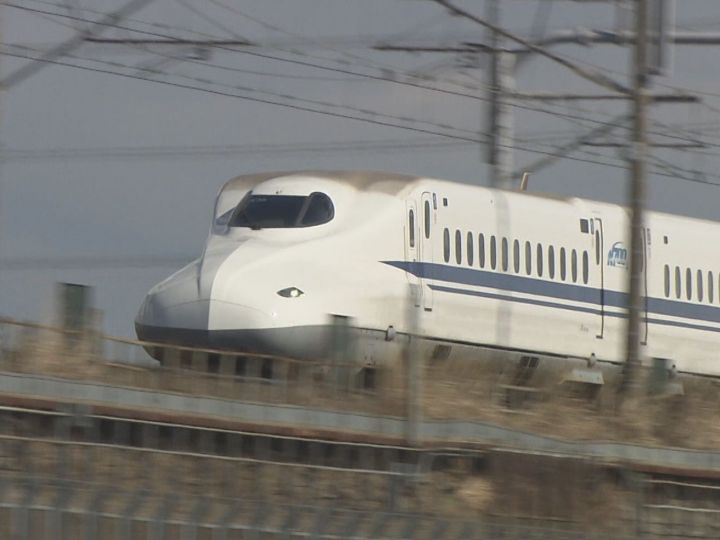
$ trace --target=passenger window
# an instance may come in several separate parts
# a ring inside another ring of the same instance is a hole
[[[520,245],[518,240],[515,240],[513,244],[513,255],[514,261],[513,259],[514,272],[519,274],[520,268]]]
[[[571,272],[573,284],[577,282],[578,272],[578,268],[577,253],[575,249],[573,249],[571,253]]]
[[[493,235],[490,242],[490,256],[491,267],[494,271],[497,266],[497,256],[496,241],[496,237]]]
[[[474,260],[474,240],[472,232],[467,232],[467,264],[472,267]]]
[[[527,275],[531,275],[532,271],[532,247],[530,242],[525,242],[525,267]]]
[[[444,260],[447,264],[450,259],[450,236],[448,228],[445,228],[443,234],[443,247]]]
[[[667,299],[670,295],[670,272],[669,265],[666,264],[664,267],[664,294]]]
[[[560,253],[560,277],[562,281],[566,281],[566,257],[565,248],[561,248]]]
[[[675,270],[675,290],[676,298],[680,300],[682,287],[681,284],[681,273],[680,269],[676,265]]]
[[[588,284],[589,278],[589,255],[587,251],[583,251],[582,266],[582,275],[584,284]]]
[[[686,294],[687,300],[691,300],[692,296],[692,272],[690,268],[686,268]]]
[[[424,230],[425,238],[428,239],[430,238],[430,229],[431,225],[430,222],[431,218],[430,205],[429,201],[426,200],[424,203]]]
[[[411,248],[415,248],[415,223],[414,210],[410,208],[409,213],[409,244]]]
[[[462,234],[460,230],[456,230],[455,237],[455,255],[457,264],[462,264]]]
[[[550,245],[548,248],[548,270],[550,279],[554,279],[555,275],[555,257],[554,246]]]
[[[509,252],[508,239],[505,237],[503,237],[502,242],[502,270],[506,273],[508,269],[509,255],[508,250]]]
[[[715,302],[714,301],[714,280],[712,271],[708,271],[707,281],[708,289],[708,301],[711,303]]]
[[[479,264],[481,268],[485,268],[485,241],[484,234],[480,233],[478,237],[478,252]]]
[[[703,273],[701,270],[697,270],[696,278],[697,282],[697,291],[698,301],[701,302],[703,301],[704,293],[703,288],[704,290],[703,283]]]
[[[538,243],[537,246],[537,259],[536,264],[538,276],[541,277],[543,276],[543,249],[542,244]]]

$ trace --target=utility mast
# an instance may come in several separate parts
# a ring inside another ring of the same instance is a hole
[[[512,149],[513,139],[513,125],[512,114],[508,100],[514,91],[514,55],[504,50],[503,37],[495,30],[487,29],[488,41],[490,47],[489,78],[490,91],[487,112],[487,162],[490,167],[490,186],[500,188],[510,188],[512,183],[513,159]],[[499,27],[501,15],[500,10],[500,0],[487,0],[487,20],[494,26]]]
[[[648,71],[647,52],[648,0],[635,0],[635,40],[633,69],[632,102],[633,113],[632,136],[629,147],[629,166],[630,172],[628,197],[631,208],[630,243],[631,254],[628,291],[628,319],[625,374],[622,386],[622,394],[632,393],[637,383],[637,373],[641,364],[640,343],[640,322],[644,299],[642,293],[642,273],[647,261],[643,261],[644,239],[643,235],[645,194],[647,145],[646,134],[647,125],[646,116]]]

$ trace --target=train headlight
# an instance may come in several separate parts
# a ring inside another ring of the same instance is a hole
[[[277,290],[277,294],[283,297],[288,298],[297,298],[305,293],[297,287],[289,287],[278,291]]]

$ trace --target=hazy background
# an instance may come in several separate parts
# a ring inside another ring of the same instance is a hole
[[[22,319],[45,319],[51,314],[54,282],[67,281],[95,286],[96,306],[105,311],[105,329],[112,334],[132,335],[132,319],[148,288],[200,253],[210,223],[213,199],[221,184],[232,176],[263,170],[314,169],[378,169],[486,184],[480,145],[470,142],[317,114],[153,82],[49,64],[34,77],[0,94],[0,139],[3,151],[0,172],[0,314]],[[148,32],[196,39],[241,37],[263,44],[251,52],[292,60],[287,62],[217,48],[184,62],[167,62],[166,55],[188,56],[190,49],[85,45],[60,61],[82,66],[316,108],[472,138],[485,131],[483,101],[310,67],[300,62],[395,79],[414,72],[434,77],[427,84],[483,97],[483,56],[387,53],[369,50],[374,43],[457,44],[463,41],[484,41],[485,31],[474,23],[451,16],[434,2],[419,0],[332,0],[198,1],[156,0],[119,24]],[[655,91],[669,93],[671,86],[702,93],[703,105],[656,105],[652,112],[654,138],[664,143],[703,139],[708,146],[696,151],[653,150],[665,162],[664,169],[653,168],[649,189],[650,208],[717,220],[720,196],[717,157],[720,102],[720,61],[714,47],[675,47],[671,72],[655,80]],[[623,202],[627,175],[618,149],[587,148],[532,175],[529,189]],[[522,107],[546,109],[554,114],[515,109],[516,145],[540,152],[548,151],[628,109],[622,102],[538,103],[522,101]],[[581,27],[614,29],[613,3],[554,1],[545,26],[536,24],[536,7],[551,0],[504,0],[503,26],[522,35]],[[3,43],[46,50],[72,35],[80,21],[0,5]],[[533,56],[518,70],[518,90],[605,92],[545,59]],[[552,50],[587,66],[595,65],[617,80],[628,83],[629,48],[561,46]],[[677,4],[678,28],[720,32],[720,4],[715,0],[685,0]],[[119,0],[76,0],[75,18],[93,19],[122,5]],[[18,6],[67,15],[61,0],[22,0]],[[1,56],[0,70],[5,76],[28,60]],[[516,151],[517,169],[543,155]],[[149,37],[126,30],[106,30],[102,37]],[[485,2],[457,2],[482,17]],[[604,140],[623,141],[628,131],[618,130]],[[387,115],[368,116],[357,108]]]

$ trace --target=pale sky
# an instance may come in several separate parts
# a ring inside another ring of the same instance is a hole
[[[0,96],[0,141],[7,153],[0,170],[0,262],[0,315],[46,321],[52,311],[54,282],[87,283],[95,288],[95,305],[103,310],[106,332],[132,336],[132,320],[147,289],[181,265],[177,262],[155,267],[159,259],[192,259],[200,253],[210,222],[213,199],[220,185],[232,176],[266,170],[317,169],[376,169],[487,184],[480,145],[391,127],[380,126],[140,80],[52,65]],[[106,70],[316,108],[437,131],[477,138],[484,129],[483,101],[310,67],[304,63],[392,78],[420,72],[437,78],[423,84],[483,97],[483,59],[454,55],[384,53],[368,50],[372,43],[431,45],[485,40],[481,26],[452,16],[430,0],[156,0],[119,24],[154,34],[190,37],[245,38],[265,45],[250,50],[266,58],[220,49],[210,50],[210,56],[158,65],[158,60],[188,52],[171,49],[86,45],[60,61]],[[655,80],[655,92],[670,92],[669,86],[702,92],[703,105],[658,105],[652,110],[653,132],[675,136],[662,142],[700,139],[718,145],[720,98],[720,62],[715,47],[674,47],[671,72]],[[522,101],[520,106],[550,110],[553,115],[515,108],[516,145],[546,152],[626,110],[629,105],[618,102],[585,102],[567,105]],[[531,176],[530,189],[617,202],[624,201],[627,172],[620,167],[563,159]],[[654,170],[649,183],[648,207],[717,220],[720,187],[657,175]],[[7,5],[0,7],[4,43],[44,50],[71,36],[77,21],[22,11]],[[533,57],[517,71],[517,89],[528,92],[605,92],[545,59]],[[545,32],[574,28],[614,29],[615,15],[611,3],[554,1]],[[586,67],[595,66],[617,80],[628,84],[629,49],[613,46],[590,47],[560,46],[552,50]],[[714,145],[695,152],[654,150],[654,155],[681,169],[678,174],[720,184]],[[720,4],[715,0],[685,0],[676,4],[678,28],[720,33]],[[504,0],[503,26],[523,36],[531,36],[538,0]],[[120,0],[77,0],[75,16],[89,20],[121,6]],[[570,157],[623,165],[617,149],[588,148]],[[19,6],[65,14],[61,0],[17,0]],[[5,76],[27,61],[2,56],[0,70]],[[517,169],[543,156],[517,150],[515,156]],[[107,30],[103,37],[149,37],[126,30]],[[457,3],[482,17],[484,1]],[[206,148],[237,147],[237,154],[208,155]],[[155,67],[164,73],[157,75],[123,66]],[[628,132],[619,129],[611,140],[620,141]],[[160,150],[145,156],[132,149]],[[58,157],[52,151],[73,150]],[[419,143],[431,146],[402,148]]]

